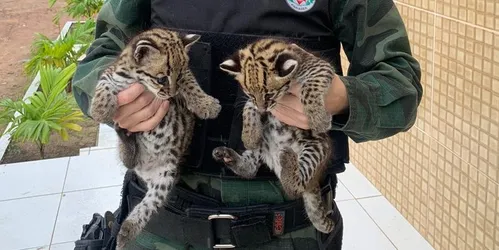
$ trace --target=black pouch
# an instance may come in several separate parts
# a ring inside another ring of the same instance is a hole
[[[211,64],[212,60],[211,55],[211,44],[199,41],[194,43],[190,49],[188,54],[190,58],[190,62],[189,66],[201,88],[207,93],[210,94],[211,90]],[[184,157],[186,161],[184,165],[190,168],[200,168],[205,153],[208,122],[207,120],[196,119],[193,138],[189,148],[188,157]]]
[[[119,209],[113,213],[107,211],[103,216],[95,212],[91,220],[88,224],[83,225],[83,230],[79,240],[75,241],[75,246],[74,250],[111,250],[115,248],[115,243],[114,239],[117,232],[116,228],[118,227],[114,226]]]

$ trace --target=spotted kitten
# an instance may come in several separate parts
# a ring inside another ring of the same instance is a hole
[[[201,36],[193,34],[184,35],[164,29],[155,28],[141,33],[134,38],[125,48],[115,63],[105,70],[99,80],[91,106],[90,115],[97,121],[103,123],[113,123],[112,119],[118,107],[117,94],[134,83],[139,82],[160,99],[169,100],[170,104],[167,114],[156,128],[148,132],[133,133],[128,136],[126,131],[115,125],[116,130],[120,138],[120,156],[125,166],[134,170],[141,179],[147,183],[147,192],[144,198],[131,212],[122,224],[117,240],[117,248],[122,249],[130,241],[136,237],[145,226],[154,212],[165,202],[169,193],[177,179],[179,165],[190,144],[194,128],[195,116],[201,119],[212,119],[218,116],[221,108],[218,100],[206,94],[199,86],[193,74],[188,67],[189,59],[187,53],[189,49]]]
[[[331,65],[325,61],[307,52],[296,45],[273,39],[262,39],[251,44],[235,53],[232,57],[221,64],[220,68],[234,76],[241,86],[245,94],[249,97],[243,110],[243,121],[242,140],[247,150],[240,155],[232,149],[225,147],[219,147],[213,150],[213,156],[215,160],[222,162],[234,172],[239,175],[246,178],[253,178],[261,165],[265,164],[272,169],[280,180],[287,195],[292,198],[302,196],[308,217],[317,230],[326,233],[331,232],[334,227],[333,221],[328,217],[329,213],[322,200],[319,183],[324,175],[326,164],[331,156],[333,144],[326,133],[331,127],[331,117],[325,112],[323,96],[332,81],[335,74]],[[304,106],[304,111],[309,120],[311,130],[304,130],[282,123],[268,112],[276,106],[276,101],[286,93],[293,81],[301,85],[301,99]]]

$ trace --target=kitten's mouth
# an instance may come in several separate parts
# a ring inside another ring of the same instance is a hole
[[[157,96],[161,99],[169,99],[170,97],[165,90],[161,89],[157,92]]]
[[[269,111],[269,109],[264,107],[261,107],[257,105],[254,105],[254,107],[258,113],[262,114]]]

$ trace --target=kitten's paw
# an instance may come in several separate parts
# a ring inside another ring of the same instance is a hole
[[[299,191],[293,186],[295,184],[292,182],[282,182],[282,188],[284,192],[288,198],[294,200],[300,197],[301,195]],[[284,169],[283,171],[285,171]]]
[[[290,148],[286,148],[281,151],[279,156],[281,168],[281,181],[283,190],[287,196],[291,199],[297,199],[304,191],[301,185],[301,181],[297,173],[299,166],[298,159],[298,155]]]
[[[135,239],[138,233],[138,227],[133,221],[129,220],[125,220],[121,226],[117,239],[117,249],[124,249],[128,243]]]
[[[219,162],[223,162],[225,165],[230,166],[235,164],[239,157],[239,155],[233,149],[225,147],[221,146],[223,147],[218,147],[213,150],[212,155],[215,160]]]
[[[259,114],[252,108],[245,107],[243,115],[243,122],[241,138],[244,145],[246,149],[254,149],[258,147],[261,141],[263,132],[262,125],[260,118],[260,114]]]
[[[331,233],[333,230],[335,226],[335,224],[332,219],[328,217],[324,217],[321,221],[313,223],[314,227],[319,231],[325,234]]]
[[[257,136],[256,134],[252,136],[248,133],[249,134],[243,134],[242,139],[243,144],[246,149],[251,149],[249,150],[255,149],[259,146],[261,137]]]
[[[109,98],[102,98],[102,94],[98,96],[100,97],[95,96],[92,102],[90,113],[91,116],[96,122],[103,123],[111,122],[114,115],[117,109],[117,100],[115,96],[109,96]]]
[[[256,149],[259,145],[261,141],[262,136],[262,132],[261,129],[256,126],[252,126],[248,127],[243,125],[243,129],[241,137],[243,143],[246,149]]]
[[[199,112],[197,112],[197,116],[201,119],[213,119],[217,117],[221,110],[221,106],[218,99],[212,97],[208,97],[199,102],[199,109],[198,107]]]
[[[295,170],[298,165],[298,155],[290,148],[288,147],[281,150],[279,157],[281,165],[282,168],[285,169]]]
[[[324,110],[320,109],[317,109],[313,111],[309,111],[308,119],[309,121],[309,126],[312,131],[319,133],[325,133],[329,131],[332,127],[331,116],[327,114],[328,113]]]

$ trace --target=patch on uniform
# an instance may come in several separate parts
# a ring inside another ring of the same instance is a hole
[[[286,1],[290,7],[294,10],[298,12],[305,12],[311,9],[315,4],[316,0],[286,0]]]
[[[273,233],[275,236],[282,235],[284,231],[284,226],[285,212],[283,211],[276,211],[275,213],[274,211],[273,226]]]

